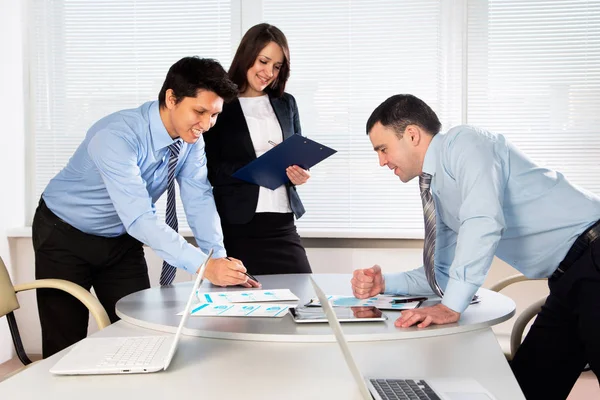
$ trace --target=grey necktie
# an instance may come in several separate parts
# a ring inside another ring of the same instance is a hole
[[[170,151],[170,156],[168,164],[167,198],[166,214],[165,223],[176,232],[178,231],[178,224],[175,201],[175,169],[177,164],[179,152],[180,152],[181,141],[177,140],[172,144],[167,147]],[[165,261],[163,261],[163,265],[159,282],[161,286],[170,285],[174,280],[176,273],[176,268]]]
[[[428,174],[424,173],[419,177],[419,184],[424,214],[425,234],[423,260],[426,276],[429,284],[434,293],[443,298],[443,292],[436,280],[435,273],[435,261],[436,227],[436,221],[435,204],[430,189],[432,176]]]

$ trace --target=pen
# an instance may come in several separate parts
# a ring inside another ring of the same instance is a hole
[[[255,277],[247,272],[244,272],[245,275],[249,278],[253,280],[258,283],[260,283]],[[225,257],[227,260],[232,261],[234,261],[229,258],[230,257]]]
[[[273,146],[277,146],[277,143],[274,142],[270,140],[267,142]]]
[[[411,302],[424,301],[428,299],[427,297],[415,297],[411,298],[397,299],[392,300],[391,304],[396,304],[407,303]]]

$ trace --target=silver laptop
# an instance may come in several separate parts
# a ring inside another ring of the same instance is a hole
[[[185,324],[189,318],[192,305],[197,290],[202,282],[208,260],[212,257],[213,250],[211,250],[201,267],[192,289],[175,336],[112,337],[104,338],[87,338],[76,344],[72,350],[61,359],[50,369],[51,373],[60,375],[122,374],[155,372],[167,369],[174,355]]]
[[[329,324],[332,329],[343,354],[346,362],[354,378],[362,396],[366,400],[408,399],[455,400],[494,400],[495,398],[474,379],[460,378],[406,379],[397,377],[373,378],[365,379],[359,369],[351,353],[340,324],[325,294],[311,276],[311,282],[328,319]]]

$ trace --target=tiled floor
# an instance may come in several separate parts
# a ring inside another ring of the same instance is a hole
[[[600,399],[600,388],[595,375],[590,370],[582,374],[568,398],[568,400],[583,400]],[[4,376],[21,367],[22,365],[18,359],[15,358],[0,365],[0,381],[2,381]],[[31,358],[35,360],[42,358],[38,355],[31,356]]]

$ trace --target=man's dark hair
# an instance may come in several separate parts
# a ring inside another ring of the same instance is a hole
[[[366,133],[368,134],[376,123],[380,122],[384,127],[393,129],[396,133],[398,137],[402,137],[405,130],[408,125],[416,125],[423,129],[432,135],[436,135],[441,129],[441,124],[435,112],[424,102],[415,96],[408,94],[400,94],[389,97],[373,111],[366,124]]]
[[[236,98],[238,93],[237,89],[237,85],[230,80],[225,70],[217,60],[195,57],[184,57],[171,66],[166,77],[158,96],[160,107],[166,106],[166,93],[168,89],[172,89],[177,103],[183,100],[184,97],[196,97],[199,90],[204,90],[214,92],[226,102],[228,102]]]
[[[229,70],[229,75],[233,81],[238,85],[240,92],[244,92],[248,86],[247,77],[247,72],[254,64],[261,50],[271,42],[273,42],[280,46],[284,55],[284,59],[277,77],[265,90],[265,92],[275,97],[279,97],[284,93],[286,84],[290,73],[290,57],[288,44],[285,35],[275,26],[265,23],[261,23],[250,28],[243,37],[237,49]]]

